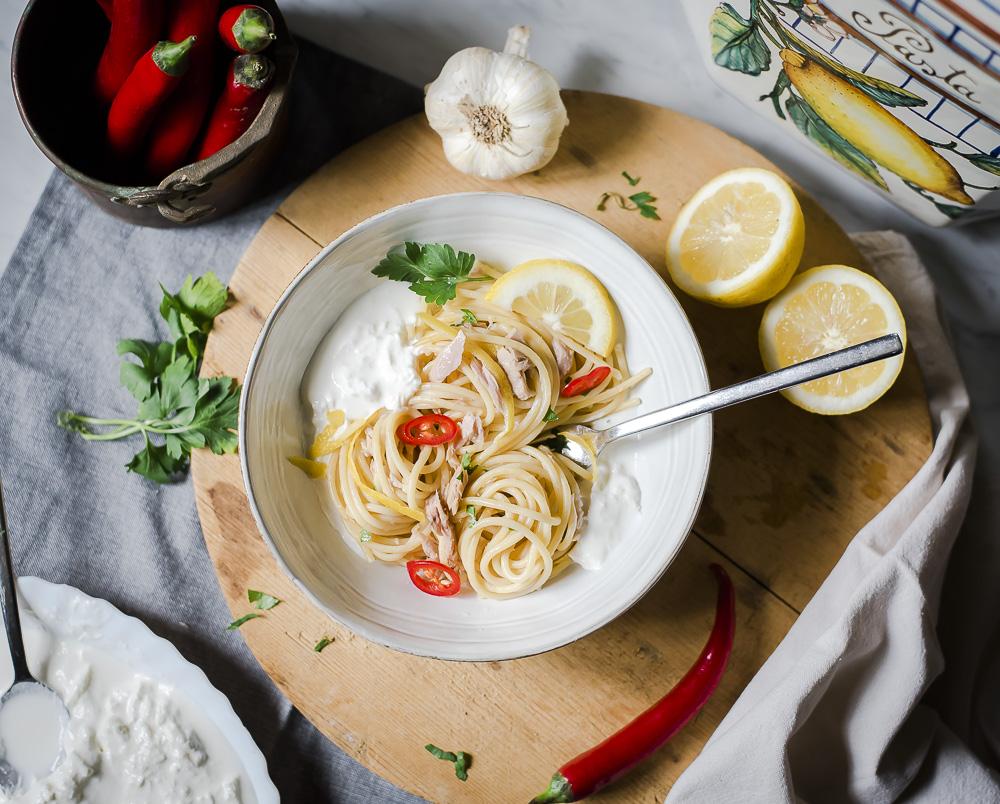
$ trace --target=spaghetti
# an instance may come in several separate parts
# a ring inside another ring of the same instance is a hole
[[[409,336],[416,349],[421,385],[402,410],[377,410],[365,419],[346,426],[336,414],[324,434],[330,463],[327,475],[331,494],[345,522],[352,527],[367,558],[397,564],[425,558],[457,569],[481,598],[513,598],[536,590],[565,568],[583,525],[582,485],[593,481],[591,474],[566,458],[534,443],[553,428],[591,422],[638,403],[627,394],[650,370],[630,374],[620,342],[606,359],[540,322],[487,302],[490,281],[459,284],[456,297],[442,306],[430,305],[418,315]],[[494,280],[501,274],[480,262],[475,272]],[[575,387],[588,389],[569,397],[560,392],[581,378]],[[421,443],[420,432],[439,434]]]

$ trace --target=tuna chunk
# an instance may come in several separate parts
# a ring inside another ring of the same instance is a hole
[[[470,368],[472,372],[481,382],[485,387],[487,395],[492,401],[494,405],[497,409],[502,409],[503,405],[499,386],[495,378],[485,367],[479,359],[473,359],[470,364]]]
[[[453,527],[443,505],[441,495],[437,492],[433,492],[427,499],[424,510],[427,519],[427,523],[437,541],[437,560],[442,563],[453,567],[457,566],[457,556],[455,548],[455,539]]]
[[[525,378],[526,373],[531,363],[521,355],[505,345],[497,348],[497,359],[509,379],[514,395],[520,400],[528,400],[532,395]]]
[[[484,445],[484,432],[481,418],[477,415],[473,414],[466,414],[460,422],[460,435],[456,447],[459,449],[469,446],[480,448]]]
[[[568,375],[572,369],[573,354],[558,337],[553,337],[552,348],[558,369],[561,377]]]
[[[442,382],[454,371],[458,368],[461,363],[464,352],[466,337],[464,330],[460,330],[455,337],[426,367],[427,376],[430,381],[436,383]]]

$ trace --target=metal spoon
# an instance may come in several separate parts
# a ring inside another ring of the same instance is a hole
[[[620,439],[717,410],[819,378],[901,354],[904,348],[899,334],[890,334],[771,372],[638,417],[624,422],[603,428],[593,428],[582,425],[576,425],[546,436],[537,442],[589,469],[597,455],[609,444]],[[582,442],[588,443],[592,450],[587,449]]]
[[[15,584],[2,491],[2,483],[0,484],[0,550],[0,606],[14,673],[13,682],[0,699],[0,711],[12,697],[24,694],[41,694],[53,696],[61,710],[60,715],[63,719],[60,727],[64,726],[69,716],[64,703],[55,691],[35,679],[28,668],[22,635]],[[6,757],[0,757],[0,790],[7,794],[16,791],[21,782],[18,770],[9,763]]]

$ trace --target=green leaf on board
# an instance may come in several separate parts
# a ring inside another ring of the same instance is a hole
[[[226,629],[228,631],[236,630],[237,629],[250,620],[263,617],[263,615],[255,612],[251,612],[236,619],[229,624]]]
[[[252,604],[254,608],[262,610],[269,610],[280,604],[281,600],[269,594],[256,590],[247,589],[248,601]]]

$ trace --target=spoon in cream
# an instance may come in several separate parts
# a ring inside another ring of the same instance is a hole
[[[34,678],[28,667],[22,635],[2,491],[0,484],[0,569],[0,604],[13,670],[13,682],[0,699],[0,790],[9,794],[50,773],[62,758],[62,736],[69,717],[65,704],[56,692]]]

